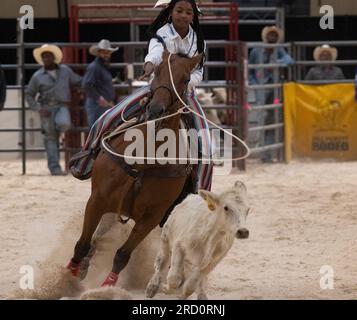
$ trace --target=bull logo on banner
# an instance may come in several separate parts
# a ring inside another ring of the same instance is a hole
[[[313,127],[317,132],[328,131],[332,131],[345,132],[347,128],[347,124],[341,121],[341,117],[343,109],[341,101],[337,100],[330,100],[328,101],[324,101],[319,107],[316,111],[315,118],[316,121]]]

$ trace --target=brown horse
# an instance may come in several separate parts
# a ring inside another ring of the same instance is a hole
[[[172,206],[182,193],[190,174],[191,166],[187,164],[160,164],[156,161],[150,165],[147,160],[142,164],[130,164],[122,158],[116,157],[102,149],[93,166],[91,195],[86,205],[84,221],[82,233],[74,249],[74,255],[67,267],[74,276],[78,276],[81,263],[90,250],[92,237],[104,213],[113,212],[118,213],[120,217],[127,216],[134,220],[135,224],[127,240],[116,252],[113,263],[112,271],[105,280],[103,284],[113,286],[117,281],[120,271],[125,268],[133,251],[148,234],[160,223],[168,209]],[[169,64],[171,65],[174,84],[179,95],[183,98],[186,92],[191,72],[202,59],[202,55],[198,55],[192,58],[171,55],[165,50],[163,54],[163,62],[155,69],[155,77],[151,85],[151,97],[146,106],[146,120],[153,120],[165,115],[174,114],[182,105],[174,92],[169,73]],[[155,131],[162,129],[170,129],[174,131],[176,136],[176,156],[178,153],[180,114],[155,122]],[[131,142],[124,140],[124,133],[110,139],[110,147],[117,153],[123,154]],[[140,129],[144,137],[144,155],[147,156],[147,124],[146,122],[135,129]],[[156,151],[164,142],[155,142],[154,146]]]

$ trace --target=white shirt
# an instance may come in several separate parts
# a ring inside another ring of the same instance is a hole
[[[181,53],[187,55],[188,57],[192,57],[198,53],[197,48],[197,35],[190,25],[189,27],[189,31],[185,38],[182,39],[180,35],[176,31],[173,25],[168,23],[159,29],[157,33],[164,41],[167,47],[168,51],[174,54]],[[145,63],[150,62],[157,66],[162,62],[162,56],[164,49],[163,45],[155,38],[151,38],[149,45],[149,51],[145,59]],[[192,71],[189,86],[193,87],[201,82],[203,77],[203,68],[197,68]]]

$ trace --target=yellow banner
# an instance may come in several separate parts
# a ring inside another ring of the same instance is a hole
[[[293,156],[317,158],[332,158],[342,160],[357,160],[357,104],[355,100],[355,91],[354,84],[346,84],[346,83],[322,85],[307,85],[292,83],[288,83],[284,85],[284,109],[285,131],[285,157],[287,161],[291,160]]]

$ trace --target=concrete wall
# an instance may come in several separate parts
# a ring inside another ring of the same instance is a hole
[[[20,111],[5,110],[10,107],[21,107],[21,96],[17,90],[7,90],[7,96],[4,110],[0,112],[0,129],[10,129],[21,128],[21,115]],[[21,132],[0,132],[0,149],[18,149],[22,146],[18,145],[22,141]],[[39,132],[28,132],[26,136],[27,148],[43,148],[43,135]],[[26,114],[26,128],[40,128],[40,119],[37,112],[27,111]],[[19,159],[22,155],[16,152],[6,153],[0,152],[0,159]],[[45,153],[39,152],[34,153],[29,153],[27,158],[45,158]]]
[[[22,16],[19,12],[21,5],[29,5],[33,7],[34,11],[35,18],[55,18],[59,17],[57,0],[1,0],[0,9],[0,18],[16,18]],[[71,5],[80,4],[106,4],[108,3],[113,4],[126,3],[124,4],[133,3],[148,3],[153,4],[157,1],[153,0],[88,0],[68,0],[67,2],[69,10]],[[113,11],[101,11],[101,16],[108,16],[108,14],[113,13]],[[120,12],[114,12],[117,17],[120,16]],[[212,2],[212,0],[206,0],[203,2]],[[62,1],[63,4],[66,1]],[[63,8],[65,6],[62,4]]]
[[[57,18],[58,16],[57,4],[57,0],[45,0],[47,1],[39,0],[1,0],[0,18],[15,18],[20,17],[24,15],[19,12],[22,5],[29,5],[33,7],[34,11],[34,18]]]
[[[15,18],[21,16],[19,10],[22,5],[30,5],[34,8],[35,18],[55,18],[59,17],[58,10],[57,0],[49,0],[45,1],[41,0],[1,0],[0,18]],[[333,6],[336,15],[357,15],[357,0],[311,0],[310,4],[311,8],[311,16],[319,16],[320,6],[327,4]],[[80,0],[68,0],[68,9],[73,4],[94,4],[117,3],[150,3],[154,4],[155,0]],[[212,0],[205,0],[204,3],[208,2],[212,2]]]

